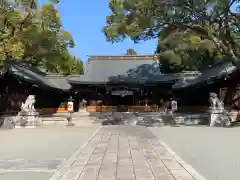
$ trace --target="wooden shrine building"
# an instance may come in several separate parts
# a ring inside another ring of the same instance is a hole
[[[146,108],[152,110],[156,110],[161,99],[167,99],[171,94],[171,88],[178,78],[171,75],[165,75],[160,72],[158,60],[156,56],[149,56],[89,56],[86,68],[86,72],[83,76],[71,77],[67,80],[73,87],[74,91],[79,92],[79,95],[88,101],[88,110],[92,111],[108,109],[115,110],[118,105],[122,105],[127,110],[134,110]]]
[[[224,103],[227,109],[240,109],[240,76],[239,71],[236,66],[235,67],[231,61],[223,61],[225,62],[220,62],[202,71],[201,75],[193,79],[189,80],[181,80],[174,84],[172,89],[175,95],[179,100],[179,106],[190,107],[197,107],[196,110],[207,110],[209,107],[209,92],[213,92],[217,93],[219,97]]]
[[[158,57],[150,55],[143,56],[89,56],[86,67],[85,74],[78,76],[66,76],[55,74],[49,74],[32,67],[29,67],[26,62],[6,61],[0,77],[2,85],[0,89],[0,113],[9,112],[19,112],[21,103],[25,101],[26,97],[31,94],[36,95],[36,102],[35,106],[41,113],[67,112],[66,105],[67,101],[71,96],[74,100],[75,110],[77,111],[79,107],[79,102],[84,98],[87,102],[87,111],[114,111],[119,110],[119,107],[126,111],[157,111],[162,105],[161,103],[173,96],[177,98],[179,107],[196,107],[199,111],[199,106],[205,109],[209,107],[208,97],[210,92],[216,92],[224,101],[227,106],[236,108],[240,107],[239,96],[239,73],[236,67],[230,62],[221,62],[201,72],[188,72],[180,74],[162,74],[160,71]]]
[[[0,113],[16,113],[20,111],[21,104],[25,101],[29,94],[36,95],[36,99],[35,108],[41,113],[53,113],[57,111],[64,112],[66,111],[65,102],[69,98],[70,94],[70,90],[72,86],[69,84],[64,76],[54,75],[49,75],[37,69],[28,66],[26,62],[21,62],[6,60],[4,63],[4,67],[1,72],[0,80],[1,84],[0,93]]]

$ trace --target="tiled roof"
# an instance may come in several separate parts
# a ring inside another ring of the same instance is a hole
[[[105,59],[89,61],[86,72],[85,74],[78,77],[70,77],[69,80],[70,83],[83,84],[90,84],[94,83],[98,84],[105,83],[136,83],[157,82],[166,82],[171,81],[175,79],[172,75],[165,75],[161,74],[158,64],[158,61],[147,59],[143,60],[143,59],[139,60],[127,59],[123,60],[119,59],[111,60]]]
[[[35,83],[41,86],[49,87],[49,88],[62,90],[65,91],[69,90],[71,87],[71,86],[67,81],[65,77],[60,78],[58,77],[46,76],[46,74],[34,68],[31,68],[24,65],[18,62],[13,61],[9,61],[7,67],[8,65],[8,71],[14,75],[24,79],[24,80],[29,81],[33,83]]]
[[[88,56],[88,62],[95,60],[112,60],[110,61],[117,60],[145,60],[143,61],[148,60],[158,60],[158,57],[155,55],[133,55],[117,56],[100,56],[94,55],[96,56]]]
[[[203,71],[201,75],[193,79],[187,80],[184,82],[180,83],[178,82],[173,85],[173,88],[176,89],[185,88],[199,85],[200,84],[207,82],[212,82],[216,80],[220,79],[236,71],[237,69],[237,67],[233,65],[234,64],[230,61],[224,61],[226,62],[221,62]]]

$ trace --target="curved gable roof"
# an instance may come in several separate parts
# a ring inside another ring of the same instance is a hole
[[[70,90],[71,86],[65,78],[66,77],[57,77],[47,76],[46,74],[35,68],[29,67],[20,62],[12,61],[7,61],[5,65],[6,69],[7,67],[8,72],[25,80],[34,83],[39,84],[42,86],[48,87],[53,89],[57,89],[61,90],[66,91]]]
[[[139,60],[135,59],[113,59],[115,60],[103,59],[99,60],[95,59],[88,62],[86,73],[84,75],[77,77],[70,77],[69,80],[70,83],[81,84],[92,84],[97,83],[95,84],[108,83],[135,83],[158,82],[163,82],[170,81],[174,79],[171,75],[165,75],[161,74],[157,61],[149,59],[144,60],[144,59]]]
[[[196,86],[203,83],[208,81],[209,82],[217,80],[227,76],[227,75],[231,74],[237,70],[237,67],[233,65],[234,64],[230,61],[225,61],[216,64],[211,67],[204,70],[201,75],[195,78],[185,82],[186,83],[177,83],[173,85],[173,88],[176,89],[189,87]]]

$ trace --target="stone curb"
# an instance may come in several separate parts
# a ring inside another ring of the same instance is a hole
[[[49,180],[60,180],[61,178],[68,169],[76,160],[78,156],[82,150],[83,149],[85,148],[92,139],[99,131],[101,128],[100,126],[84,143],[76,152],[65,161],[61,164],[60,168],[58,168],[58,169]]]
[[[198,172],[190,165],[188,164],[179,156],[163,141],[162,140],[158,140],[163,147],[169,152],[182,167],[192,176],[194,180],[208,180],[204,177]]]
[[[31,169],[21,170],[9,169],[11,170],[4,169],[0,169],[0,174],[13,173],[24,173],[28,172],[41,173],[53,173],[57,170],[55,169],[51,170],[47,169]]]
[[[84,126],[91,126],[94,124],[92,122],[84,121],[72,121],[72,122],[74,125],[76,127],[81,126],[79,127]],[[66,121],[46,121],[48,122],[43,122],[42,126],[43,125],[66,125],[69,123]]]

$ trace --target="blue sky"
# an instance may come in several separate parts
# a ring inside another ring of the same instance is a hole
[[[76,44],[75,48],[71,50],[72,54],[82,59],[82,60],[86,60],[88,55],[123,55],[128,48],[134,48],[138,54],[153,54],[155,50],[157,42],[156,40],[142,42],[138,44],[134,44],[131,40],[126,40],[120,43],[111,43],[106,41],[105,37],[101,30],[105,23],[105,18],[110,12],[108,5],[108,0],[97,0],[93,1],[81,0],[60,0],[60,3],[55,6],[59,10],[63,24],[65,29],[71,33],[74,39]],[[48,1],[46,0],[40,0],[39,4]]]
[[[138,54],[153,54],[155,50],[157,44],[157,40],[153,40],[139,43],[140,44],[135,44],[130,40],[125,40],[122,42],[113,44],[106,41],[104,34],[102,32],[102,28],[105,24],[105,20],[106,16],[110,13],[108,6],[108,0],[98,0],[92,1],[88,0],[60,0],[60,3],[55,6],[59,10],[63,24],[65,29],[71,33],[74,39],[76,44],[75,48],[70,50],[72,54],[82,59],[82,60],[86,60],[88,55],[123,55],[128,48],[134,48]],[[39,0],[39,4],[41,4],[49,0]],[[235,5],[231,8],[234,12],[237,6]]]

